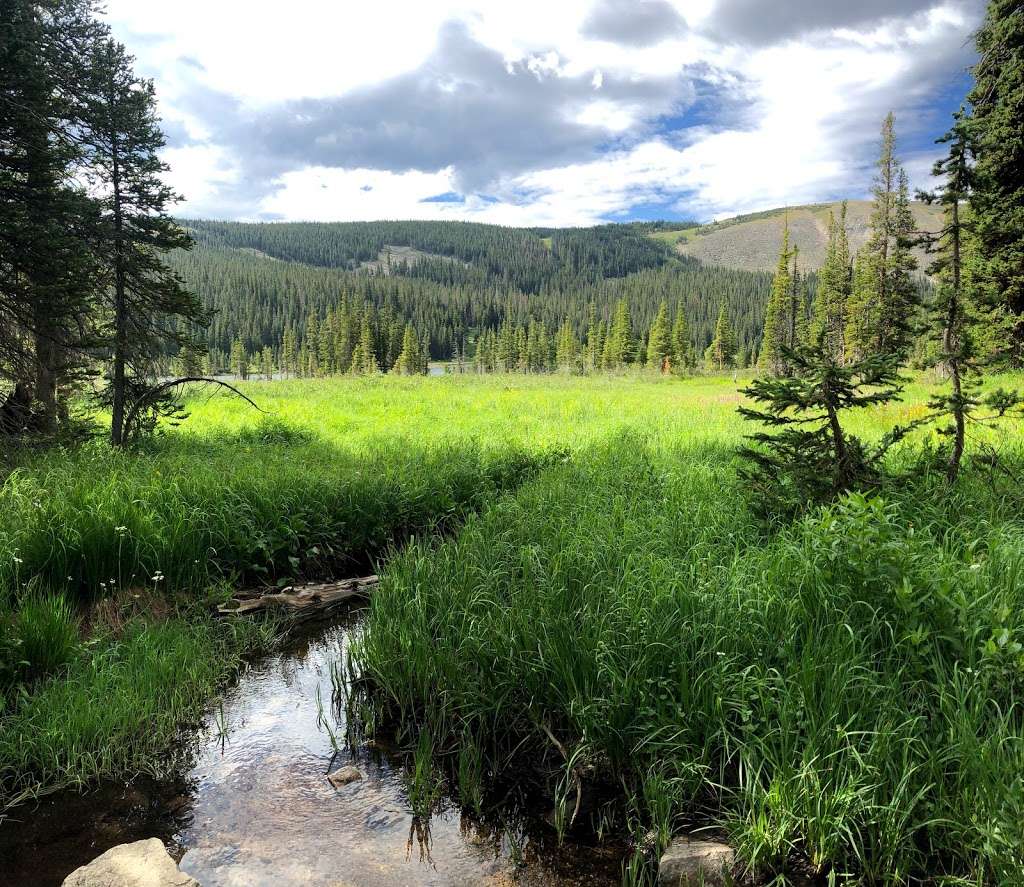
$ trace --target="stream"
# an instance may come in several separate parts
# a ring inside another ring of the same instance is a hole
[[[59,885],[67,874],[116,844],[156,836],[163,840],[184,871],[207,887],[289,887],[293,885],[329,885],[333,887],[376,887],[380,885],[608,885],[621,883],[621,849],[557,843],[553,832],[537,818],[498,817],[501,828],[471,818],[449,797],[428,823],[412,816],[400,759],[376,748],[360,747],[354,756],[344,747],[344,713],[332,706],[331,664],[344,662],[345,648],[360,625],[361,613],[356,609],[341,620],[291,638],[280,651],[249,666],[183,745],[175,774],[159,780],[140,778],[129,784],[107,784],[87,793],[61,792],[11,811],[0,827],[0,881],[7,887]],[[327,770],[349,765],[357,766],[364,778],[337,789],[327,781]],[[332,730],[342,750],[333,762]]]

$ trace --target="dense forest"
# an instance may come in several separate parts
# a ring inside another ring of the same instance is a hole
[[[195,238],[195,248],[170,255],[170,262],[212,313],[203,336],[215,368],[227,369],[232,348],[255,355],[270,347],[276,366],[286,342],[313,354],[321,347],[316,331],[345,317],[343,337],[358,340],[363,315],[367,313],[380,367],[390,368],[398,354],[386,343],[400,339],[405,324],[411,324],[434,358],[475,360],[479,341],[507,326],[544,333],[552,366],[556,356],[555,332],[567,322],[582,344],[595,314],[607,326],[620,299],[629,305],[632,334],[628,363],[645,358],[644,344],[662,302],[685,316],[692,351],[701,354],[711,340],[720,307],[726,306],[742,354],[753,355],[759,341],[770,275],[710,267],[673,253],[667,245],[648,236],[652,224],[610,225],[584,229],[521,229],[457,222],[289,223],[246,224],[189,220],[183,223]],[[378,257],[391,247],[409,247],[416,251],[408,260],[378,262]],[[338,362],[319,360],[318,373]]]

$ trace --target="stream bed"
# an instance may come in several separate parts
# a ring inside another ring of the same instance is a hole
[[[161,780],[141,778],[129,784],[107,784],[87,793],[63,792],[11,811],[0,827],[0,881],[7,887],[59,885],[67,874],[116,844],[156,836],[165,842],[182,869],[206,887],[290,887],[294,885],[329,885],[333,887],[376,887],[380,885],[609,885],[621,883],[621,848],[559,844],[539,818],[510,817],[500,828],[473,819],[448,798],[428,822],[413,816],[407,798],[401,760],[379,750],[360,747],[354,757],[344,746],[344,712],[332,707],[331,665],[343,663],[345,649],[361,620],[357,610],[341,620],[290,639],[279,652],[250,665],[184,745],[175,775]],[[328,782],[326,772],[349,764],[358,767],[364,778],[337,789]],[[331,731],[342,748],[335,760]]]

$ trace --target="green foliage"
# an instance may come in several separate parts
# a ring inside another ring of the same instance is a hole
[[[720,309],[713,339],[705,352],[705,363],[711,369],[719,371],[732,367],[735,363],[736,351],[736,344],[735,335],[724,305]]]
[[[36,592],[29,595],[18,602],[15,630],[19,641],[18,652],[29,677],[38,677],[50,674],[70,662],[78,651],[79,645],[78,619],[72,607],[63,594],[47,595]]]
[[[912,276],[917,264],[911,252],[916,239],[916,223],[911,212],[907,177],[895,154],[894,116],[890,112],[883,122],[878,170],[873,188],[874,200],[870,224],[870,238],[857,254],[852,290],[848,300],[845,330],[847,359],[854,361],[875,356],[893,355],[905,360],[915,328],[918,304],[918,288]]]
[[[450,542],[412,545],[389,565],[355,656],[398,721],[431,731],[434,753],[465,757],[461,743],[472,742],[498,776],[540,771],[555,794],[566,763],[544,730],[545,725],[566,750],[579,749],[630,796],[644,828],[664,830],[663,823],[726,824],[743,860],[762,878],[843,871],[852,883],[905,883],[942,876],[965,883],[1013,884],[1022,859],[1020,772],[1024,762],[1021,596],[1024,550],[1017,520],[1020,494],[1010,482],[947,493],[940,478],[926,478],[890,500],[851,495],[767,538],[746,510],[727,449],[685,445],[678,449],[633,435],[600,444],[489,506]]]
[[[828,226],[829,237],[825,262],[818,275],[818,282],[810,331],[811,346],[820,348],[835,361],[841,362],[845,348],[845,333],[848,304],[852,291],[852,269],[846,225],[847,205],[844,200],[838,220],[830,210]]]
[[[906,434],[898,425],[885,434],[879,446],[869,449],[858,438],[845,432],[840,421],[843,411],[887,404],[901,393],[898,365],[892,357],[877,357],[842,365],[821,349],[801,349],[794,351],[784,347],[780,356],[787,368],[787,376],[757,378],[742,392],[762,407],[738,407],[742,417],[767,427],[748,436],[758,446],[742,448],[741,453],[751,465],[739,472],[748,483],[749,500],[756,512],[768,516],[791,516],[811,505],[823,503],[848,490],[868,487],[878,482],[881,460],[888,448]]]
[[[1009,350],[1014,360],[1020,362],[1024,332],[1020,317],[1024,312],[1024,126],[1020,106],[1024,98],[1024,22],[1019,2],[1015,0],[989,0],[984,23],[975,36],[979,59],[973,70],[974,86],[969,95],[970,111],[967,126],[976,154],[975,185],[970,199],[972,211],[976,219],[980,251],[977,283],[986,289],[988,299],[1003,306],[1013,327]]]

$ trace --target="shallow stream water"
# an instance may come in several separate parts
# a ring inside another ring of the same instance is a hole
[[[378,750],[360,747],[354,756],[344,747],[344,713],[332,708],[331,664],[344,662],[344,651],[360,621],[356,612],[341,622],[289,642],[282,651],[249,667],[187,743],[179,775],[161,781],[137,780],[130,785],[106,785],[86,794],[65,792],[15,810],[0,826],[0,883],[12,887],[58,885],[69,872],[119,843],[155,836],[163,839],[184,870],[206,887],[290,887],[294,885],[373,887],[380,885],[608,885],[620,883],[619,853],[614,849],[565,844],[560,847],[539,821],[519,821],[515,826],[491,827],[463,814],[450,799],[428,822],[415,818],[408,803],[401,761]],[[364,774],[361,780],[336,789],[326,779],[328,769],[354,764]],[[331,730],[342,750],[334,759]]]

